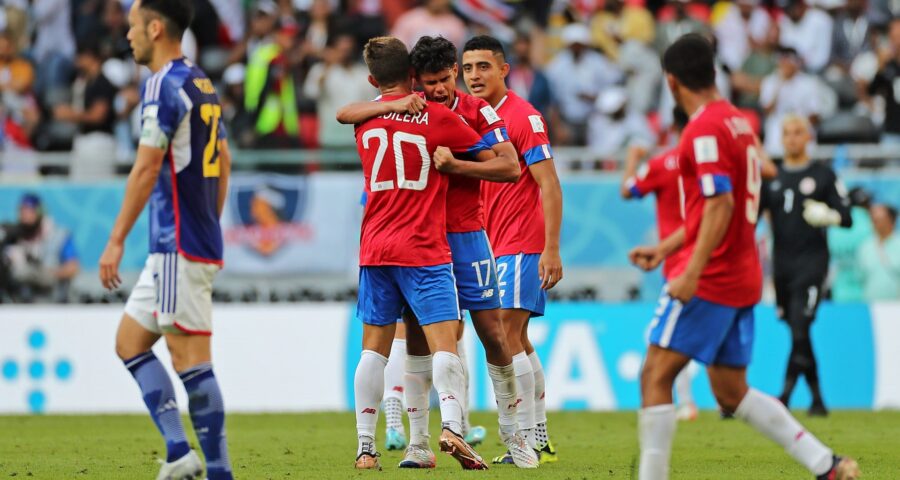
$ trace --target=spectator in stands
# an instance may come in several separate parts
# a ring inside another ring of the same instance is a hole
[[[4,0],[0,9],[0,14],[5,17],[5,23],[0,26],[0,30],[8,34],[12,40],[17,52],[21,52],[26,51],[30,43],[29,34],[29,15],[28,17],[29,4],[29,0]]]
[[[360,50],[370,38],[385,35],[387,28],[384,17],[383,7],[380,0],[348,0],[345,14],[339,17],[339,28],[343,31],[352,33],[356,37],[357,46]]]
[[[73,141],[70,175],[74,178],[96,178],[114,175],[116,146],[113,131],[116,114],[113,104],[117,93],[116,89],[102,72],[102,61],[97,44],[87,44],[80,47],[76,59],[78,74],[72,88],[72,104],[57,104],[53,110],[54,120],[72,123],[77,126],[78,132]]]
[[[863,52],[871,50],[870,34],[872,34],[870,22],[867,16],[867,0],[846,0],[846,6],[835,16],[834,23],[831,58],[833,63],[848,71],[853,60]]]
[[[328,43],[330,35],[333,34],[334,26],[336,18],[329,0],[313,0],[308,13],[308,22],[304,31],[302,46],[306,54],[317,58],[321,57]]]
[[[778,65],[778,56],[776,52],[779,33],[776,25],[772,25],[764,40],[758,44],[754,45],[749,55],[738,70],[734,70],[731,76],[731,81],[735,94],[735,104],[741,108],[758,109],[760,89],[763,79],[775,71]]]
[[[666,50],[676,40],[682,36],[689,33],[698,33],[706,35],[710,33],[710,29],[708,24],[701,20],[693,17],[689,14],[688,10],[693,0],[669,0],[667,3],[672,6],[674,13],[674,18],[660,22],[657,27],[656,48],[660,54]]]
[[[819,73],[826,67],[831,57],[831,49],[833,25],[833,20],[828,14],[821,10],[811,7],[807,4],[808,0],[787,0],[785,14],[781,16],[779,23],[780,37],[780,45],[792,48],[798,52],[806,69],[810,72]]]
[[[422,6],[409,10],[398,18],[391,31],[391,35],[397,37],[410,48],[423,36],[443,36],[452,42],[457,48],[461,48],[466,39],[467,30],[463,21],[452,12],[450,0],[425,0]]]
[[[255,145],[260,148],[289,148],[299,146],[299,120],[294,78],[288,54],[293,50],[298,29],[294,23],[286,23],[281,26],[273,43],[260,46],[250,58],[246,69],[245,90],[245,109],[254,117],[256,138]]]
[[[355,38],[350,34],[342,34],[335,37],[323,53],[323,61],[314,65],[307,76],[304,87],[304,95],[316,101],[319,126],[319,146],[327,148],[348,148],[355,147],[355,140],[352,125],[339,124],[335,119],[338,109],[347,104],[371,100],[377,96],[378,92],[368,81],[369,72],[365,65],[358,61]]]
[[[36,194],[24,194],[20,202],[17,228],[18,238],[15,243],[6,247],[3,253],[8,263],[11,282],[9,293],[15,301],[26,303],[40,301],[67,302],[70,283],[79,271],[79,262],[72,235],[68,230],[59,226],[44,212],[41,200]]]
[[[882,56],[882,66],[866,90],[867,96],[881,96],[884,100],[885,108],[881,139],[882,145],[896,146],[900,145],[900,94],[900,85],[896,85],[896,81],[900,76],[900,18],[895,18],[890,23],[888,35],[890,47]],[[872,107],[871,97],[863,99]]]
[[[16,53],[14,37],[9,32],[3,31],[0,35],[0,152],[4,152],[8,155],[0,155],[0,174],[24,173],[23,168],[32,174],[34,170],[29,158],[8,154],[14,151],[30,150],[32,145],[30,139],[40,120],[40,109],[31,93],[34,80],[34,71],[30,63]]]
[[[590,48],[591,38],[589,29],[584,25],[576,23],[565,26],[562,32],[562,39],[566,48],[558,53],[548,66],[546,71],[563,125],[557,125],[563,142],[575,145],[585,145],[588,118],[594,108],[594,104],[603,90],[620,82],[623,76],[619,68],[602,54]]]
[[[860,247],[858,259],[863,274],[864,290],[864,299],[869,302],[900,299],[900,239],[895,230],[898,213],[895,208],[884,204],[876,204],[871,207],[870,212],[875,234]]]
[[[719,56],[723,63],[733,72],[740,70],[753,51],[755,46],[765,44],[772,26],[771,18],[768,12],[759,5],[759,0],[738,0],[736,3],[729,5],[723,17],[715,27],[715,35],[717,39]]]
[[[31,11],[36,37],[31,55],[38,69],[36,90],[39,100],[43,103],[52,105],[60,101],[59,95],[64,92],[71,80],[76,43],[72,29],[72,19],[71,2],[67,0],[33,0]]]
[[[251,148],[254,140],[253,129],[253,119],[244,106],[245,91],[244,86],[246,71],[244,64],[237,63],[226,68],[223,74],[224,89],[220,98],[229,136],[229,141],[234,143],[240,148]]]
[[[513,46],[511,67],[507,79],[509,87],[521,97],[526,99],[546,118],[548,114],[552,98],[548,79],[542,70],[534,66],[532,60],[532,45],[530,37],[524,34],[518,34]]]
[[[11,33],[4,31],[0,33],[0,94],[5,95],[12,93],[13,94],[22,95],[31,92],[35,77],[34,70],[30,62],[18,55],[14,38]]]
[[[598,98],[596,104],[596,110],[591,114],[588,126],[588,147],[595,159],[604,160],[615,158],[617,154],[623,153],[628,149],[640,149],[645,152],[649,152],[656,142],[645,116],[631,107],[629,97],[626,88],[615,86],[603,91]]]
[[[228,63],[232,64],[240,62],[245,62],[252,58],[259,47],[273,43],[277,24],[278,7],[274,0],[258,0],[255,4],[250,19],[248,33],[242,42],[237,45],[232,51],[228,59]]]
[[[778,70],[765,78],[762,83],[760,94],[760,104],[766,114],[765,129],[765,149],[770,155],[779,156],[784,152],[781,143],[781,127],[785,114],[797,114],[808,118],[814,126],[818,120],[819,108],[818,96],[819,82],[817,78],[802,71],[802,60],[795,49],[783,46],[779,50]]]
[[[858,253],[862,244],[868,240],[873,234],[873,226],[869,211],[871,204],[871,195],[864,189],[860,187],[854,187],[848,194],[851,204],[852,227],[845,229],[828,229],[828,243],[834,274],[831,287],[832,299],[838,302],[860,302],[864,301],[863,286],[863,274],[861,266],[858,262]]]
[[[642,4],[630,3],[626,4],[623,0],[607,0],[604,4],[604,8],[591,18],[590,27],[594,44],[609,58],[614,61],[620,61],[619,50],[621,44],[632,41],[645,45],[650,45],[655,39],[655,23],[652,15]]]
[[[129,59],[131,56],[131,48],[126,37],[128,29],[126,13],[120,0],[106,0],[103,11],[103,21],[97,41],[99,43],[101,52],[104,58],[110,58]]]

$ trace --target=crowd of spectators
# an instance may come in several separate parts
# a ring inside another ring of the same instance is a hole
[[[741,0],[709,2],[689,0],[346,0],[193,0],[197,17],[183,39],[185,55],[207,71],[219,87],[232,141],[239,148],[346,148],[352,146],[350,131],[332,120],[339,105],[374,97],[359,51],[372,35],[393,34],[411,46],[423,35],[443,35],[460,47],[472,34],[491,33],[507,43],[511,67],[508,83],[547,116],[554,145],[586,146],[597,159],[611,158],[631,145],[651,146],[663,141],[671,120],[671,100],[658,59],[661,52],[678,37],[691,31],[706,35],[717,44],[719,89],[743,109],[764,136],[767,151],[780,155],[779,119],[792,112],[807,116],[818,129],[820,142],[900,142],[900,84],[896,84],[900,66],[900,4],[887,0]],[[0,144],[3,151],[52,150],[72,151],[72,175],[96,177],[113,173],[117,162],[128,163],[134,150],[140,89],[150,72],[133,64],[126,35],[129,0],[6,0],[0,9]]]

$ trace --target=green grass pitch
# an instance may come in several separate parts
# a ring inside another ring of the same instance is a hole
[[[356,472],[352,467],[355,454],[355,423],[352,413],[244,415],[229,415],[227,422],[228,441],[236,479],[312,479],[407,478],[446,479],[452,478],[517,479],[527,478],[569,480],[634,478],[637,455],[636,416],[634,412],[602,413],[563,412],[550,414],[549,429],[561,460],[534,471],[522,471],[510,466],[493,466],[485,472],[461,472],[457,462],[438,452],[438,465],[434,471],[397,470],[400,452],[382,452],[383,472]],[[163,444],[148,416],[122,416],[0,416],[0,478],[71,479],[120,479],[133,480],[155,478],[158,467],[154,459],[163,454]],[[696,422],[679,423],[672,460],[672,479],[710,480],[769,479],[806,479],[813,478],[776,446],[738,420],[720,420],[714,412],[704,412]],[[807,428],[840,453],[850,454],[858,459],[865,479],[900,480],[900,412],[838,412],[826,419],[810,419],[796,411]],[[504,451],[495,433],[496,417],[491,413],[473,413],[472,420],[489,428],[489,439],[477,449],[486,459]],[[432,445],[437,443],[439,413],[432,412]],[[378,441],[383,443],[381,423]],[[192,445],[196,444],[191,430]]]

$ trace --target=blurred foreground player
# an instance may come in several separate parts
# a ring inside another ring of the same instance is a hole
[[[621,189],[621,194],[624,199],[640,199],[649,194],[655,195],[658,236],[660,240],[665,239],[683,225],[682,197],[684,192],[680,182],[680,173],[678,165],[678,149],[677,145],[652,158],[641,168],[636,167],[644,149],[637,147],[629,150],[626,160]],[[680,372],[675,381],[675,391],[680,405],[677,410],[678,420],[695,420],[699,413],[692,397],[691,384],[698,367],[693,363]],[[665,260],[663,266],[663,277],[668,279],[673,270],[680,270],[683,262],[688,261],[684,249],[679,249]],[[680,134],[689,119],[682,109],[676,106],[673,110],[673,126],[676,134]]]
[[[510,68],[499,40],[489,36],[476,36],[465,44],[463,56],[464,80],[471,94],[487,101],[505,122],[510,139],[518,154],[522,173],[516,184],[483,182],[482,189],[487,233],[496,255],[503,323],[516,377],[518,395],[521,399],[518,409],[518,422],[533,448],[539,451],[541,463],[556,462],[558,457],[548,435],[545,402],[545,383],[541,362],[528,337],[527,329],[530,318],[544,315],[547,292],[562,279],[563,271],[559,250],[560,229],[562,216],[562,195],[547,134],[546,122],[533,106],[506,88],[505,80]],[[514,463],[508,454],[494,459],[494,463]]]
[[[202,71],[181,55],[181,39],[192,18],[191,3],[184,0],[137,0],[130,9],[128,37],[137,63],[148,66],[154,74],[146,83],[142,97],[142,131],[136,160],[128,179],[123,203],[100,262],[100,277],[105,288],[114,289],[122,284],[118,274],[125,239],[149,199],[150,203],[150,256],[129,298],[116,336],[116,351],[138,383],[150,414],[166,441],[167,454],[158,479],[197,478],[204,468],[187,442],[169,376],[150,348],[164,335],[175,367],[188,393],[191,419],[206,460],[206,477],[211,480],[233,478],[226,445],[223,398],[211,365],[210,338],[212,327],[212,281],[222,265],[222,236],[219,221],[226,195],[230,168],[230,157],[221,116],[221,107],[212,83]]]
[[[440,445],[442,451],[451,455],[466,469],[487,469],[481,458],[461,437],[462,399],[466,389],[463,366],[456,349],[460,315],[446,228],[447,177],[436,169],[447,155],[459,154],[485,161],[496,158],[488,145],[455,114],[439,103],[429,102],[418,115],[387,114],[356,125],[357,148],[362,162],[367,199],[361,231],[358,317],[363,323],[363,349],[354,380],[358,441],[356,469],[381,469],[374,443],[376,421],[384,386],[384,371],[395,334],[396,322],[404,309],[410,309],[420,324],[433,358],[433,381],[439,396],[443,423]],[[381,101],[392,101],[412,93],[412,78],[408,52],[402,42],[393,37],[377,37],[368,41],[363,55],[370,72],[370,82],[382,91]]]
[[[799,376],[804,375],[813,399],[808,414],[816,416],[826,416],[828,412],[822,399],[816,359],[812,344],[811,329],[822,294],[830,263],[827,235],[827,226],[851,227],[850,201],[846,190],[831,168],[820,162],[812,162],[807,153],[807,146],[812,138],[812,128],[805,116],[789,115],[782,122],[784,161],[775,179],[764,183],[761,192],[761,211],[769,211],[773,240],[773,256],[774,278],[778,315],[790,328],[792,344],[780,400],[787,406]]]
[[[681,271],[673,271],[651,326],[650,345],[641,376],[642,408],[639,412],[640,480],[666,480],[669,475],[669,460],[677,422],[671,393],[674,379],[692,358],[706,364],[712,390],[720,406],[776,442],[820,480],[846,480],[859,478],[859,468],[853,459],[838,457],[793,418],[782,402],[749,387],[745,380],[753,341],[753,308],[761,296],[762,275],[754,234],[759,208],[761,154],[755,133],[740,112],[720,97],[715,85],[714,48],[700,35],[688,34],[676,41],[664,54],[663,63],[668,85],[678,105],[691,116],[680,143],[679,163],[685,195],[685,225],[655,247],[638,247],[632,256],[652,267],[682,246],[690,257]]]

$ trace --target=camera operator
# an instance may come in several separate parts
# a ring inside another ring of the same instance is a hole
[[[0,287],[5,287],[6,293],[14,302],[26,303],[41,302],[52,302],[65,303],[68,299],[68,292],[71,280],[76,276],[79,270],[79,262],[72,236],[69,231],[55,224],[52,219],[44,213],[41,200],[37,195],[30,193],[23,195],[19,205],[18,224],[3,228],[5,240],[0,239],[0,245],[6,245],[3,249],[3,265],[0,269],[6,270],[0,277]]]

